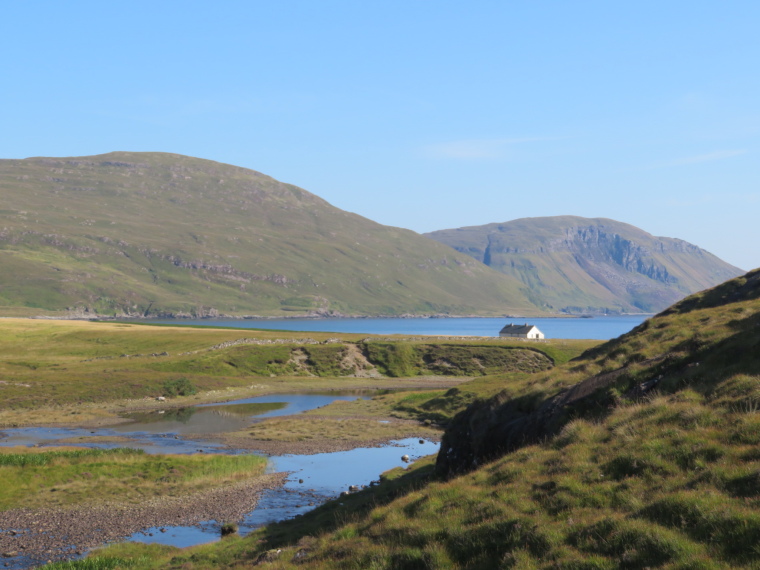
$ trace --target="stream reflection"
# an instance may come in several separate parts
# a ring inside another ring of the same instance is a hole
[[[46,446],[60,444],[63,440],[66,444],[93,447],[110,447],[125,446],[138,448],[153,454],[167,453],[228,452],[218,445],[201,440],[193,440],[192,435],[206,435],[243,429],[253,421],[276,416],[293,415],[324,406],[338,400],[352,401],[358,399],[368,399],[374,394],[309,393],[305,394],[278,394],[241,399],[219,404],[204,404],[183,408],[124,414],[124,418],[134,420],[129,423],[97,429],[75,428],[9,428],[0,433],[0,446]],[[107,442],[93,442],[85,440],[93,437],[126,437],[131,441]],[[85,438],[81,443],[76,440],[80,438]]]
[[[375,448],[359,448],[347,451],[309,455],[284,455],[271,457],[267,471],[271,473],[286,471],[289,475],[283,487],[264,491],[256,508],[239,521],[239,531],[242,536],[270,523],[289,519],[312,510],[326,501],[338,496],[352,485],[364,486],[378,479],[381,473],[395,467],[404,467],[409,465],[401,459],[402,455],[409,455],[412,461],[424,456],[436,453],[439,447],[438,443],[412,438],[408,438]],[[165,533],[155,528],[136,533],[126,540],[149,543],[157,543],[181,547],[219,540],[221,523],[213,520],[194,526],[165,527]]]

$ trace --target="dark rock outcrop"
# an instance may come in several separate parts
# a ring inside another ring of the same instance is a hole
[[[614,394],[623,393],[632,398],[641,398],[659,383],[659,377],[640,383],[634,382],[624,368],[593,376],[547,399],[538,394],[512,398],[506,390],[489,399],[476,402],[454,418],[443,436],[436,463],[436,471],[448,478],[471,470],[482,464],[527,445],[535,444],[559,433],[562,427],[575,417],[592,418],[606,413],[615,400]],[[658,357],[642,364],[655,364],[668,358]]]

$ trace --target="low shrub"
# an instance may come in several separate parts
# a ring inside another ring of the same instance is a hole
[[[172,380],[168,380],[163,385],[163,394],[168,397],[185,396],[193,395],[197,393],[197,388],[188,378],[184,377]]]

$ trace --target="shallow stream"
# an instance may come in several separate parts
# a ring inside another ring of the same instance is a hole
[[[240,453],[194,437],[237,430],[257,420],[275,416],[293,415],[324,406],[337,400],[354,400],[371,396],[352,394],[312,394],[282,394],[243,399],[219,404],[206,404],[180,409],[171,409],[127,415],[133,422],[99,429],[55,428],[16,428],[3,430],[0,441],[1,446],[48,446],[64,443],[94,447],[109,447],[126,446],[142,449],[149,453]],[[267,472],[289,472],[285,486],[264,492],[256,508],[238,522],[240,533],[245,534],[266,524],[287,519],[304,513],[347,490],[352,485],[368,485],[383,472],[394,467],[406,465],[401,456],[409,455],[411,460],[437,452],[438,444],[414,438],[391,443],[385,446],[311,455],[287,455],[271,456]],[[125,540],[167,544],[183,547],[217,540],[220,535],[220,521],[208,521],[194,526],[166,526],[137,532]],[[25,568],[34,565],[33,559],[20,556],[3,560],[12,568]],[[75,442],[79,438],[100,437],[130,438],[128,442]]]

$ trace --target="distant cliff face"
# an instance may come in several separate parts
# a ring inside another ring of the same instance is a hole
[[[520,291],[520,283],[442,245],[407,230],[388,227],[334,207],[309,192],[248,169],[170,153],[115,153],[88,157],[0,160],[0,310],[21,307],[30,314],[57,310],[82,315],[176,316],[334,314],[494,314],[539,312]]]
[[[425,235],[473,257],[501,272],[519,279],[533,302],[550,310],[574,313],[656,312],[689,294],[716,285],[743,272],[702,249],[683,240],[655,237],[633,226],[608,219],[561,216],[542,218],[527,218],[505,223],[437,231]]]

